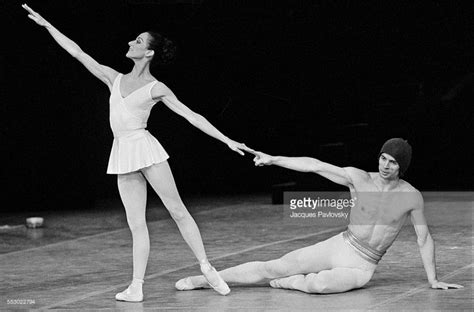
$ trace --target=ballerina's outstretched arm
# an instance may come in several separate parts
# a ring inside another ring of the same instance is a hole
[[[215,127],[203,116],[193,111],[184,104],[180,102],[170,89],[161,83],[156,85],[155,85],[151,91],[152,98],[157,101],[160,100],[169,108],[174,112],[183,117],[194,126],[210,136],[215,138],[228,145],[230,149],[242,155],[246,152],[251,153],[255,152],[254,150],[246,146],[245,144],[234,141],[226,136]]]
[[[118,73],[118,72],[111,68],[100,64],[87,54],[73,41],[64,35],[38,13],[25,4],[21,6],[29,13],[28,17],[39,25],[46,28],[56,42],[71,55],[78,60],[95,76],[107,85],[111,89],[114,80]]]

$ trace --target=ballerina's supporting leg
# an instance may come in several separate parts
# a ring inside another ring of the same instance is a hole
[[[127,221],[132,234],[133,248],[133,279],[131,285],[124,291],[116,295],[117,300],[134,302],[143,300],[143,294],[142,287],[148,259],[150,247],[149,236],[145,216],[146,202],[147,194],[146,181],[143,175],[139,171],[134,173],[118,175],[118,186],[120,195],[126,211]]]

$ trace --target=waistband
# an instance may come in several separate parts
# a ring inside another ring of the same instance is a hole
[[[375,249],[371,247],[366,243],[357,238],[348,228],[343,234],[343,238],[345,242],[346,242],[352,247],[366,260],[371,263],[376,264],[379,262],[386,251],[380,251]]]
[[[126,130],[113,131],[113,134],[114,138],[118,138],[125,137],[136,134],[140,133],[144,133],[149,132],[144,128],[138,128],[140,129]]]

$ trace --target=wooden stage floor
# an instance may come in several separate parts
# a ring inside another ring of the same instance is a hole
[[[208,289],[181,292],[174,289],[174,284],[179,278],[200,273],[198,265],[180,235],[174,223],[159,202],[150,202],[147,213],[151,244],[151,250],[144,288],[145,300],[141,303],[122,303],[114,300],[115,293],[126,288],[131,278],[131,236],[127,227],[123,210],[119,202],[102,203],[93,211],[73,212],[69,211],[40,213],[45,219],[45,228],[32,230],[21,226],[0,230],[0,311],[33,310],[141,311],[168,310],[193,311],[240,311],[395,310],[473,310],[473,211],[474,193],[424,193],[427,218],[436,247],[439,280],[465,285],[463,289],[445,291],[429,289],[416,242],[413,226],[406,226],[380,263],[373,278],[364,288],[340,294],[314,295],[262,286],[254,287],[233,287],[230,295],[224,297]],[[185,200],[200,228],[209,258],[217,270],[249,261],[274,259],[292,250],[319,242],[343,230],[344,226],[322,227],[306,222],[300,224],[289,222],[283,211],[283,206],[271,205],[269,194],[229,197],[209,197]],[[3,214],[1,224],[21,224],[28,213]]]

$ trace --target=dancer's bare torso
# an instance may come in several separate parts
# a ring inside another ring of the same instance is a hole
[[[420,205],[422,205],[421,194],[412,186],[407,182],[400,179],[397,186],[389,191],[382,191],[375,181],[378,173],[367,173],[362,171],[351,177],[353,184],[350,186],[351,196],[355,201],[355,205],[351,210],[349,228],[359,239],[368,244],[373,248],[379,250],[385,250],[393,243],[410,213]]]

